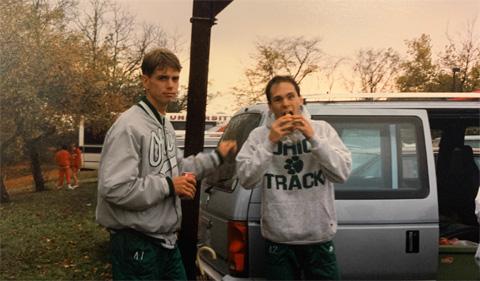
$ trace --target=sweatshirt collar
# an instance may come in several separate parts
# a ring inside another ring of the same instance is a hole
[[[147,98],[146,96],[143,96],[139,102],[136,104],[145,111],[149,116],[155,120],[156,120],[161,124],[163,125],[164,123],[164,116],[160,114]]]

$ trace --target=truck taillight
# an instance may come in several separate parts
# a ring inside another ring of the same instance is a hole
[[[244,276],[247,272],[247,261],[248,241],[247,237],[248,229],[246,221],[228,221],[228,258],[230,273],[235,276]]]

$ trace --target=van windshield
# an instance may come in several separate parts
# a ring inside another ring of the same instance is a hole
[[[261,118],[261,114],[257,113],[243,113],[232,118],[228,124],[222,136],[222,140],[236,140],[237,144],[237,152],[239,151],[253,129],[259,125]],[[235,186],[233,183],[236,178],[235,173],[235,159],[236,155],[230,155],[213,175],[207,178],[208,183],[224,191],[230,192],[234,190]]]

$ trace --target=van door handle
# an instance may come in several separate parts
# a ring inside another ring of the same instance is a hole
[[[205,189],[205,193],[210,194],[208,195],[212,194],[212,190],[214,186],[212,185],[210,186]]]
[[[232,185],[232,191],[233,189],[234,191],[239,183],[239,179],[237,178],[239,177],[235,178],[234,183]]]
[[[410,230],[406,231],[406,253],[419,253],[419,231],[417,230]]]
[[[214,226],[213,225],[211,220],[208,220],[206,227],[206,229],[210,229]]]

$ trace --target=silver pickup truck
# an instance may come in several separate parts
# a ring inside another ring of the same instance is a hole
[[[464,251],[470,256],[467,263],[458,264],[442,255],[450,246],[439,246],[439,238],[478,242],[479,232],[473,209],[475,196],[478,189],[478,170],[464,168],[466,162],[470,165],[479,152],[475,150],[473,155],[461,152],[469,148],[464,145],[465,134],[479,134],[480,104],[479,99],[471,101],[413,101],[311,103],[306,105],[313,119],[324,120],[332,125],[352,153],[352,173],[347,183],[335,185],[336,207],[339,227],[335,239],[336,248],[342,279],[441,279],[438,274],[446,264],[460,266],[456,279],[480,279],[479,270],[473,259],[474,245]],[[209,249],[210,251],[199,250],[199,264],[209,277],[216,280],[253,279],[263,279],[264,241],[260,232],[261,189],[247,190],[239,185],[235,172],[235,160],[232,156],[216,173],[203,181],[200,200],[199,234],[199,249]],[[229,123],[223,135],[222,139],[235,139],[241,146],[253,129],[265,122],[268,107],[264,104],[247,107],[236,113]],[[442,137],[438,147],[432,146],[432,138]],[[217,257],[212,258],[211,249]]]

